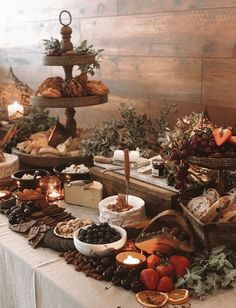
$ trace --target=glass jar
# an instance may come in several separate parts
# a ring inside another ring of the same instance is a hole
[[[158,178],[162,177],[166,177],[166,172],[165,161],[162,159],[153,159],[152,162],[152,176],[154,177],[158,177]]]

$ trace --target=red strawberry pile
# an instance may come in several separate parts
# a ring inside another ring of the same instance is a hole
[[[142,270],[140,274],[140,279],[142,283],[147,290],[155,290],[159,292],[171,292],[174,288],[174,284],[177,279],[186,275],[187,271],[190,267],[190,263],[189,259],[183,256],[173,255],[167,259],[166,258],[162,258],[157,255],[152,254],[147,259],[147,268]]]

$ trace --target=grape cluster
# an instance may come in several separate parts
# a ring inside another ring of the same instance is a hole
[[[143,291],[143,286],[141,282],[137,273],[137,272],[128,269],[121,266],[118,266],[114,265],[114,262],[109,263],[109,258],[105,257],[101,259],[101,265],[96,266],[96,271],[97,273],[102,274],[104,280],[107,281],[111,281],[115,286],[119,286],[127,290],[131,290],[136,293],[141,291],[142,289]]]
[[[116,229],[112,227],[107,223],[102,223],[98,225],[94,223],[92,225],[85,229],[82,228],[79,232],[78,237],[79,240],[86,243],[91,244],[106,244],[115,242],[121,239],[121,235]]]
[[[60,256],[64,257],[66,262],[75,266],[75,270],[79,272],[83,272],[87,276],[93,278],[97,280],[104,280],[112,283],[108,288],[113,285],[122,287],[127,290],[131,290],[136,293],[143,290],[143,286],[139,278],[139,272],[135,270],[130,269],[119,266],[116,265],[116,255],[114,252],[110,252],[107,256],[102,257],[96,256],[85,256],[77,251],[70,251],[60,254]]]
[[[217,146],[211,129],[206,129],[202,131],[196,131],[194,135],[190,139],[186,139],[182,141],[181,145],[177,148],[173,148],[170,156],[170,160],[174,161],[175,165],[175,188],[179,190],[184,190],[188,187],[186,184],[188,175],[189,164],[184,161],[189,156],[194,156],[212,158],[236,158],[236,146],[228,142],[225,143],[221,146]]]
[[[28,201],[23,203],[19,206],[13,206],[5,211],[4,213],[8,218],[9,223],[12,224],[17,224],[26,222],[30,220],[31,220],[31,216],[30,216],[32,212],[38,210],[38,205],[31,201]]]

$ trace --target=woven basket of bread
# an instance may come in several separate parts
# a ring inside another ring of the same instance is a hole
[[[200,242],[204,247],[209,248],[214,247],[219,245],[232,246],[236,246],[236,190],[235,188],[230,191],[229,195],[220,196],[216,190],[214,189],[205,190],[201,196],[195,197],[190,200],[181,201],[180,205],[184,214],[188,219],[192,226]]]
[[[193,156],[189,156],[187,159],[188,162],[192,164],[198,165],[198,166],[207,168],[212,169],[225,169],[236,168],[236,158],[210,158]]]

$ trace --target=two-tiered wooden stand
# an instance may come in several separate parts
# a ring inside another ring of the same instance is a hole
[[[33,106],[38,106],[50,108],[66,108],[65,112],[66,118],[66,123],[65,125],[67,129],[71,134],[74,138],[76,135],[76,122],[74,118],[76,112],[74,107],[86,107],[101,104],[107,102],[107,94],[102,96],[87,96],[71,98],[66,97],[60,98],[46,98],[38,96],[32,96],[31,101]],[[65,80],[69,80],[73,78],[72,74],[74,65],[80,66],[94,63],[96,60],[96,54],[86,55],[80,55],[74,54],[64,55],[58,56],[43,56],[43,64],[46,66],[62,66],[64,70],[65,74]],[[59,22],[63,25],[60,32],[62,36],[60,46],[63,52],[72,51],[73,49],[73,45],[70,40],[71,36],[72,30],[70,26],[72,19],[70,13],[67,11],[62,11],[59,16]],[[67,13],[69,16],[69,20],[68,24],[64,24],[61,17],[63,13]]]

